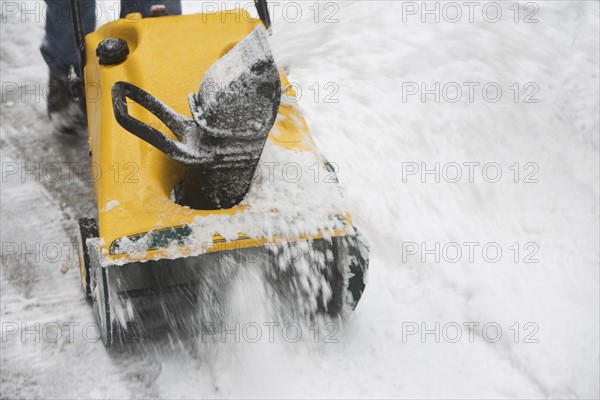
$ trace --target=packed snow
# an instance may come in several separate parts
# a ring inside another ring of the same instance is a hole
[[[1,2],[1,139],[2,171],[1,208],[2,266],[0,280],[2,325],[0,398],[359,398],[370,397],[437,398],[599,398],[599,303],[599,2],[585,1],[483,2],[477,5],[455,2],[279,2],[271,7],[273,34],[269,39],[277,64],[288,72],[320,152],[334,163],[353,222],[371,244],[369,283],[351,320],[313,329],[271,325],[270,296],[252,268],[231,282],[227,319],[216,321],[196,342],[172,342],[158,348],[135,348],[121,353],[107,352],[98,338],[91,306],[82,295],[75,242],[78,218],[96,214],[86,137],[67,137],[54,133],[45,111],[47,69],[38,50],[43,36],[43,2]],[[235,6],[234,2],[185,1],[184,13]],[[100,2],[101,24],[119,15],[114,1]],[[277,204],[277,192],[263,202]],[[312,204],[315,217],[324,212]]]

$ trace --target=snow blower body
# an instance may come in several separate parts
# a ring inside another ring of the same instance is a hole
[[[368,253],[346,210],[337,205],[341,196],[331,164],[320,156],[294,100],[296,96],[284,73],[277,68],[268,45],[267,30],[270,24],[263,1],[258,2],[261,19],[254,19],[244,10],[205,14],[143,18],[137,13],[107,24],[83,38],[74,17],[75,32],[83,63],[79,76],[85,87],[89,139],[99,216],[79,220],[81,281],[86,296],[92,299],[103,342],[107,347],[125,336],[157,331],[197,333],[202,319],[220,317],[215,312],[241,268],[254,268],[259,271],[272,296],[293,305],[299,317],[312,318],[317,315],[344,316],[354,308],[364,290]],[[321,179],[290,179],[289,164],[306,175],[307,168],[320,174]],[[77,17],[77,0],[71,6]],[[283,179],[276,172],[287,172]]]

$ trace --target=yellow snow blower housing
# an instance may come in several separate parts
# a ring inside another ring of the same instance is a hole
[[[137,13],[107,24],[85,37],[85,65],[83,76],[87,106],[89,140],[99,218],[80,219],[80,270],[85,294],[92,298],[105,346],[143,325],[143,331],[167,324],[173,329],[190,329],[190,315],[209,315],[208,307],[223,293],[239,268],[257,265],[264,271],[265,282],[273,287],[272,295],[292,300],[300,315],[309,316],[319,313],[339,315],[355,307],[363,290],[368,253],[343,206],[333,167],[319,155],[305,121],[296,106],[297,98],[283,71],[277,69],[267,41],[268,18],[254,19],[243,9],[218,13],[144,18]],[[182,315],[182,304],[194,308],[193,314]]]

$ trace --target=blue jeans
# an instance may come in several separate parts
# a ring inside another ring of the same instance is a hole
[[[52,74],[66,81],[71,66],[78,68],[77,52],[73,32],[69,0],[45,0],[47,5],[46,12],[46,34],[41,49],[42,54]],[[153,5],[164,4],[169,15],[181,15],[181,0],[121,0],[121,8],[120,17],[122,18],[127,14],[133,12],[139,12],[145,17],[150,16],[150,10]],[[95,0],[79,0],[81,5],[81,14],[84,33],[87,34],[95,30],[97,17]]]

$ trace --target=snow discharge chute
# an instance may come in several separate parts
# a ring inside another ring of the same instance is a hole
[[[192,208],[210,210],[235,206],[243,199],[248,190],[268,134],[276,118],[281,96],[281,85],[278,72],[262,26],[258,26],[254,31],[232,49],[206,72],[198,93],[189,95],[192,118],[188,118],[175,112],[150,94],[130,83],[120,81],[115,83],[112,89],[113,106],[116,119],[123,128],[154,146],[176,161],[185,166],[185,173],[178,203]],[[178,141],[128,114],[127,98],[135,101],[162,121],[177,137]]]

